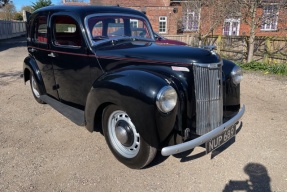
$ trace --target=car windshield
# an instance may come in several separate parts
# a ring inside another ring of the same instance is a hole
[[[96,43],[100,43],[101,40],[117,39],[122,37],[126,38],[153,41],[154,39],[153,35],[151,35],[151,30],[148,23],[147,22],[144,18],[135,17],[131,16],[119,16],[113,15],[115,16],[94,16],[88,17],[86,24],[90,33],[91,39]]]

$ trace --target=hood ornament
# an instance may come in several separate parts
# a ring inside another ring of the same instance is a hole
[[[217,50],[217,47],[213,45],[208,45],[210,46],[202,46],[202,48],[209,51],[213,54],[216,54],[215,50]]]

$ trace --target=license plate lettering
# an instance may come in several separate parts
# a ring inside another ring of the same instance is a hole
[[[217,136],[212,139],[205,144],[206,148],[206,153],[208,153],[216,149],[225,143],[229,140],[236,135],[236,126],[232,126],[230,127],[224,131],[224,132]]]

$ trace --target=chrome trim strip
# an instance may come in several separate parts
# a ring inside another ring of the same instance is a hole
[[[207,68],[217,68],[223,66],[223,62],[222,61],[218,63],[205,64],[201,63],[193,63],[194,66],[197,66]]]
[[[206,142],[210,140],[224,131],[225,129],[230,127],[236,123],[243,115],[245,111],[245,105],[243,105],[240,111],[231,119],[220,126],[209,132],[197,138],[187,142],[175,145],[162,148],[161,153],[163,156],[167,156],[183,152],[194,148],[197,146],[201,145]]]

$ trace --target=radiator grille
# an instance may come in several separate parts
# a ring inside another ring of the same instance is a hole
[[[222,124],[223,116],[223,107],[222,84],[222,64],[196,65],[193,66],[194,80],[195,87],[196,109],[196,132],[198,135],[202,135],[212,130]]]

